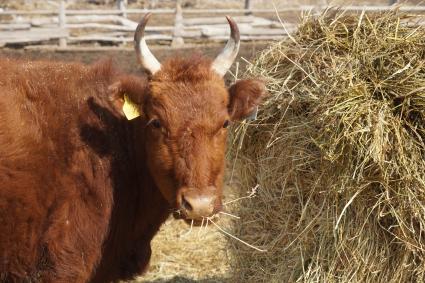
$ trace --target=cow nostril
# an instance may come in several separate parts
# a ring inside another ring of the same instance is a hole
[[[179,197],[179,208],[182,213],[183,217],[187,219],[201,219],[204,217],[209,217],[214,214],[214,210],[216,206],[217,201],[217,197],[212,193],[205,189],[201,190],[192,189],[180,192]]]
[[[181,204],[183,208],[187,211],[192,211],[193,209],[192,205],[186,200],[184,196],[182,198],[182,204]]]

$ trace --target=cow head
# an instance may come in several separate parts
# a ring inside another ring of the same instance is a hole
[[[231,31],[231,36],[222,52],[213,61],[199,56],[188,58],[172,58],[161,64],[150,51],[145,41],[144,30],[150,14],[142,19],[135,32],[135,48],[139,62],[151,73],[147,89],[134,93],[136,88],[128,86],[121,82],[119,95],[113,94],[120,108],[123,104],[123,93],[136,102],[142,116],[140,122],[144,132],[147,165],[158,188],[171,205],[179,211],[187,219],[198,220],[212,215],[221,210],[221,204],[227,131],[231,122],[243,119],[253,111],[265,93],[264,84],[258,80],[242,80],[227,89],[223,78],[237,56],[240,41],[238,27],[231,18],[227,18]]]

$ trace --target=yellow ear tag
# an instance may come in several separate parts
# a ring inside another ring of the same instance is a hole
[[[130,120],[134,119],[140,116],[141,115],[137,105],[133,102],[131,101],[129,97],[125,94],[124,97],[124,104],[122,109],[127,119]]]

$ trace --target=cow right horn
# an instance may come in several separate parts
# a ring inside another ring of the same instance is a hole
[[[154,74],[162,68],[160,63],[151,52],[148,47],[144,35],[145,27],[152,13],[147,13],[140,22],[137,27],[135,32],[134,39],[135,49],[138,60],[140,64],[152,74]]]
[[[230,17],[226,16],[228,22],[230,26],[231,32],[230,37],[226,45],[220,54],[217,56],[212,65],[212,69],[216,71],[219,75],[224,76],[230,68],[237,56],[239,50],[240,42],[240,35],[238,27],[235,21]]]

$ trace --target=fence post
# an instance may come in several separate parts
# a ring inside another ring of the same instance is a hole
[[[149,3],[149,8],[152,9],[156,8],[156,7],[158,0],[150,0]]]
[[[176,0],[176,6],[175,23],[173,33],[173,37],[171,45],[173,47],[178,47],[184,45],[184,41],[183,36],[182,37],[184,27],[183,22],[183,16],[182,9],[180,4],[180,0]]]
[[[122,10],[121,16],[123,16],[123,17],[127,18],[126,8],[127,2],[127,0],[117,0],[117,7],[121,12]]]
[[[60,1],[59,10],[59,28],[61,29],[61,33],[62,32],[66,30],[66,11],[65,1],[63,0]],[[67,46],[67,37],[66,32],[64,35],[60,37],[59,42],[59,47],[64,48]]]
[[[244,9],[248,10],[250,10],[245,13],[247,15],[248,15],[252,14],[251,10],[252,6],[252,1],[250,0],[245,0],[245,2]]]

